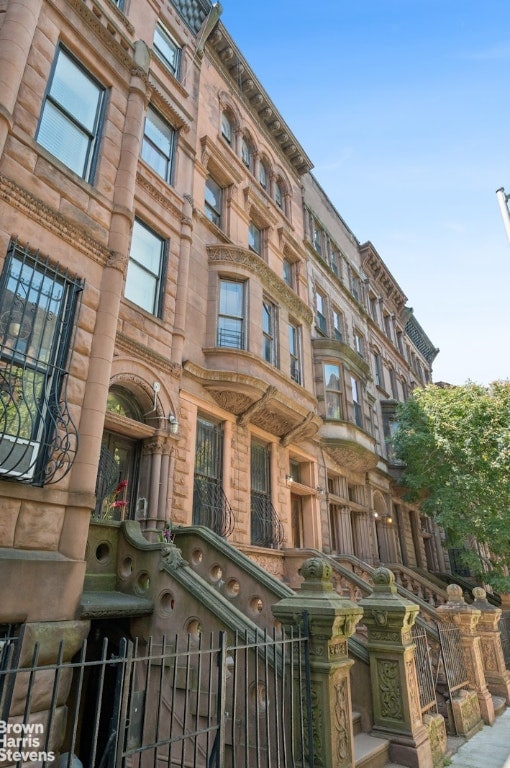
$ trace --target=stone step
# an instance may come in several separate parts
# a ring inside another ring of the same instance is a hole
[[[384,739],[373,737],[365,733],[360,733],[354,737],[354,748],[355,768],[385,768],[389,760],[389,741]]]
[[[355,736],[361,733],[362,731],[362,727],[361,716],[360,712],[352,711],[353,729],[353,735]]]
[[[492,695],[493,704],[496,717],[500,716],[506,709],[506,702],[504,698],[494,695]]]

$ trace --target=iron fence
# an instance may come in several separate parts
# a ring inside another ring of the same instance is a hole
[[[415,644],[415,663],[418,683],[420,704],[422,715],[428,712],[437,712],[436,687],[436,682],[433,668],[430,648],[425,630],[415,625],[413,627],[413,641]]]
[[[499,626],[501,634],[501,640],[506,670],[510,669],[510,614],[503,614],[500,619]]]
[[[64,753],[66,768],[74,768],[77,757],[85,768],[142,768],[164,764],[168,768],[282,768],[295,765],[314,767],[314,755],[307,745],[312,744],[310,681],[306,622],[303,632],[284,635],[259,632],[229,635],[222,631],[205,637],[198,625],[184,637],[128,641],[124,636],[117,645],[108,640],[96,641],[92,635],[77,654],[68,660],[65,642],[61,642],[55,663],[45,662],[45,651],[36,646],[29,664],[20,668],[18,653],[22,641],[13,639],[5,643],[0,661],[1,712],[4,723],[16,723],[18,729],[38,727],[38,761],[43,768]],[[0,749],[7,747],[4,734]]]

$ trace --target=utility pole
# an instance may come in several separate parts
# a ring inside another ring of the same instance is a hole
[[[496,194],[507,237],[510,242],[510,214],[508,206],[508,201],[510,196],[506,194],[504,188],[502,187],[496,191]]]

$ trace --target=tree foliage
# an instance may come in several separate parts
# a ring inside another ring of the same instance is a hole
[[[506,568],[510,563],[510,381],[497,381],[487,387],[472,383],[461,386],[440,387],[433,385],[414,391],[412,397],[398,407],[398,426],[394,438],[395,455],[404,463],[402,482],[411,500],[419,500],[422,511],[436,519],[446,532],[448,546],[466,548],[468,564],[474,573],[497,588],[510,592],[510,582]]]

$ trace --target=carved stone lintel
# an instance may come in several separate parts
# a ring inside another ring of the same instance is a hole
[[[274,386],[269,386],[265,392],[259,400],[253,403],[242,413],[237,417],[237,424],[240,426],[246,426],[250,421],[253,415],[254,415],[259,411],[272,399],[277,395],[277,388]]]

